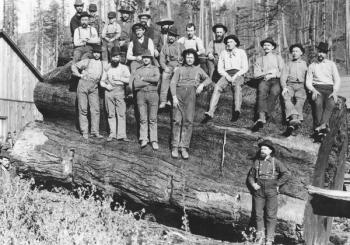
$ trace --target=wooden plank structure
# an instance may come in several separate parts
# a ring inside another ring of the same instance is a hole
[[[26,124],[31,121],[42,119],[42,115],[37,109],[34,103],[33,92],[35,87],[38,82],[44,80],[39,72],[4,31],[0,30],[0,57],[1,55],[0,64],[0,114],[1,119],[0,128],[0,137],[6,138],[8,132],[12,132],[21,129]]]

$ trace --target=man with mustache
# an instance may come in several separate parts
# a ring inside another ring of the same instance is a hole
[[[301,44],[293,44],[289,49],[292,56],[292,60],[287,63],[282,71],[280,81],[282,89],[282,96],[284,100],[285,104],[285,110],[286,118],[288,125],[286,132],[283,134],[287,137],[291,135],[294,130],[298,128],[303,120],[303,109],[304,103],[306,99],[305,82],[306,75],[307,69],[307,65],[305,61],[301,59],[302,55],[306,52]],[[292,102],[295,98],[295,103]]]
[[[159,21],[155,23],[161,27],[159,38],[155,44],[156,48],[160,53],[162,49],[162,48],[166,43],[167,45],[168,39],[168,31],[170,27],[174,24],[174,21],[170,19],[164,18],[166,19],[162,19]]]
[[[111,141],[115,139],[123,141],[129,141],[126,135],[126,114],[125,91],[125,87],[129,82],[130,74],[129,70],[127,66],[120,63],[120,51],[119,47],[113,47],[111,50],[110,59],[111,61],[109,66],[106,70],[103,75],[100,83],[101,87],[105,88],[105,104],[108,117],[108,122],[110,130],[110,133],[106,141]],[[118,129],[116,129],[117,121],[118,118]]]
[[[283,185],[288,181],[290,174],[288,170],[281,161],[275,158],[275,148],[270,140],[264,140],[258,145],[260,149],[248,174],[248,182],[251,188],[253,188],[253,195],[256,220],[257,238],[258,244],[271,245],[273,244],[277,219],[279,187]],[[266,225],[264,224],[264,220],[266,221]],[[265,210],[266,217],[264,214]]]
[[[75,29],[81,25],[80,18],[83,11],[84,5],[83,1],[81,0],[76,0],[74,4],[75,9],[76,11],[75,15],[71,18],[70,25],[70,29],[72,38],[73,38]]]
[[[90,26],[94,27],[97,31],[98,35],[101,36],[102,29],[103,23],[101,19],[97,14],[97,5],[95,4],[90,4],[89,7],[89,12],[90,16],[89,21]]]
[[[124,63],[126,62],[126,54],[130,40],[132,33],[132,29],[131,14],[134,12],[126,8],[123,7],[118,10],[120,12],[121,16],[120,15],[120,20],[118,21],[117,22],[121,28],[121,33],[119,39],[119,45],[121,53],[121,62]]]
[[[258,96],[257,100],[258,104],[258,120],[254,124],[252,131],[255,132],[262,128],[265,123],[266,123],[267,115],[271,113],[274,109],[275,103],[280,94],[280,78],[281,74],[284,64],[282,57],[280,55],[273,53],[273,51],[277,45],[273,39],[270,37],[261,41],[260,44],[264,51],[264,55],[258,57],[254,65],[254,78],[259,80],[258,91]]]
[[[196,50],[198,56],[199,55],[204,55],[205,53],[205,49],[203,43],[203,42],[200,38],[195,35],[196,27],[193,23],[188,23],[186,26],[186,32],[187,36],[183,37],[181,37],[178,41],[178,42],[183,44],[186,50],[187,49],[192,49]]]
[[[75,63],[80,60],[88,58],[91,56],[92,47],[97,44],[100,44],[100,39],[98,36],[97,30],[89,25],[89,15],[87,12],[83,12],[82,11],[80,20],[82,25],[75,29],[73,38],[74,40],[73,63]]]
[[[224,42],[224,38],[226,33],[227,33],[227,27],[221,23],[218,23],[212,27],[212,30],[215,34],[215,40],[210,41],[209,46],[208,44],[207,55],[208,59],[207,63],[209,71],[209,75],[211,79],[216,83],[218,78],[219,80],[219,76],[214,77],[217,79],[214,79],[213,75],[215,70],[216,72],[219,58],[219,54],[224,50],[226,46]]]
[[[89,131],[88,112],[88,108],[90,109],[91,129],[91,136],[99,138],[103,138],[99,133],[100,111],[99,95],[98,86],[104,72],[103,65],[101,58],[102,49],[99,45],[95,45],[92,50],[92,54],[93,58],[89,59],[84,59],[78,62],[73,64],[71,68],[74,75],[80,78],[78,83],[77,92],[77,96],[79,119],[79,123],[81,132],[84,139],[89,139],[88,129]]]
[[[108,61],[111,56],[110,55],[111,49],[116,46],[119,46],[118,42],[121,33],[121,29],[120,25],[116,22],[116,12],[112,11],[108,13],[108,22],[104,27],[102,31],[102,42],[103,44],[102,49],[103,47],[102,59]]]
[[[181,65],[183,61],[182,57],[182,53],[185,49],[184,45],[175,41],[179,35],[176,28],[173,26],[169,28],[167,36],[167,44],[163,46],[163,47],[160,53],[160,64],[163,70],[161,86],[160,95],[160,102],[159,109],[165,108],[168,99],[168,95],[170,83],[172,77],[175,69]]]
[[[338,93],[340,88],[341,82],[338,70],[336,64],[332,61],[327,58],[327,54],[329,50],[328,43],[320,42],[317,48],[318,51],[317,56],[317,60],[310,65],[307,72],[306,81],[306,86],[308,90],[312,93],[312,99],[315,105],[315,114],[316,128],[314,129],[314,133],[315,141],[319,142],[329,130],[329,120],[333,109],[338,100]]]

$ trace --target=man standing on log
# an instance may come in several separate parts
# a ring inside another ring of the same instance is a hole
[[[285,184],[288,180],[290,175],[288,169],[279,161],[274,157],[275,153],[275,148],[270,140],[265,140],[258,144],[260,149],[257,159],[254,162],[248,174],[248,182],[254,190],[253,195],[257,229],[257,241],[261,244],[272,245],[274,240],[276,223],[277,222],[278,200],[279,187]],[[265,219],[264,218],[264,210],[266,215]],[[263,221],[266,220],[266,227]],[[266,228],[266,237],[265,234],[265,228]],[[266,244],[265,241],[265,236],[266,238]]]
[[[183,66],[180,67],[175,70],[174,75],[171,81],[170,86],[171,93],[173,97],[173,109],[172,149],[171,156],[178,159],[179,149],[184,160],[189,158],[188,151],[192,134],[193,123],[195,111],[196,94],[200,94],[205,86],[209,85],[212,82],[208,75],[198,66],[198,55],[196,50],[192,49],[185,49],[182,55],[184,62]]]
[[[94,45],[99,44],[100,44],[100,39],[98,36],[97,30],[89,25],[89,14],[86,12],[82,12],[81,17],[81,26],[75,29],[74,34],[74,44],[73,59],[73,63],[75,63],[83,59],[85,59],[90,58],[92,49]]]
[[[219,58],[219,56],[223,50],[225,50],[226,46],[224,42],[224,38],[226,33],[227,33],[227,28],[224,24],[218,23],[212,27],[212,30],[215,34],[215,40],[210,41],[209,46],[208,44],[207,55],[208,59],[207,61],[209,72],[209,77],[216,83],[220,77],[217,73],[217,69]],[[214,71],[216,75],[215,78],[213,77]]]
[[[136,97],[140,120],[140,134],[141,148],[145,148],[150,140],[153,149],[158,151],[159,147],[158,145],[157,126],[157,118],[159,97],[158,92],[158,84],[160,77],[160,73],[158,68],[150,63],[154,55],[147,49],[142,55],[142,59],[143,65],[135,70],[130,79],[130,83],[132,87],[136,92]]]
[[[75,15],[71,18],[70,25],[70,29],[72,38],[74,37],[74,33],[75,29],[82,25],[80,20],[82,12],[83,12],[84,4],[82,0],[76,0],[74,4],[75,9],[76,11]]]
[[[315,141],[321,141],[324,135],[329,131],[329,127],[328,123],[334,107],[337,102],[338,98],[338,93],[340,88],[341,82],[337,67],[335,63],[327,59],[327,54],[329,50],[328,43],[320,42],[316,49],[318,49],[317,60],[310,65],[307,72],[306,82],[306,86],[308,90],[312,93],[312,99],[315,104],[315,119],[316,123],[315,134]]]
[[[159,108],[165,108],[168,98],[168,93],[171,79],[174,73],[174,70],[181,65],[183,61],[182,57],[182,53],[185,49],[184,45],[180,43],[176,42],[176,40],[179,35],[176,28],[172,26],[169,28],[167,36],[167,44],[163,46],[163,47],[160,53],[160,64],[163,70],[161,86],[160,95],[160,103]]]
[[[121,28],[121,34],[119,40],[119,45],[121,53],[122,58],[121,62],[124,63],[126,63],[126,54],[130,40],[132,31],[132,25],[130,17],[132,13],[132,11],[126,8],[122,8],[118,10],[120,12],[121,16],[120,21],[117,21]]]
[[[103,45],[102,49],[103,51],[102,56],[102,60],[108,61],[110,56],[111,49],[116,46],[117,48],[119,45],[119,38],[121,33],[121,29],[120,25],[116,22],[116,12],[112,11],[108,13],[108,22],[104,27],[102,31],[102,39]]]
[[[160,53],[164,45],[168,43],[168,31],[170,27],[174,24],[174,21],[171,19],[169,19],[165,18],[167,19],[162,19],[159,21],[155,23],[160,26],[161,29],[159,37],[156,43],[155,42],[156,48]]]
[[[306,99],[305,82],[307,69],[307,65],[305,61],[301,59],[302,55],[306,52],[301,44],[293,44],[289,49],[292,56],[292,61],[288,62],[282,71],[280,80],[282,89],[282,95],[284,99],[285,105],[285,109],[286,119],[289,124],[286,131],[284,135],[287,137],[291,135],[294,130],[301,126],[301,122],[303,121],[303,109],[304,103]],[[293,103],[293,99],[295,99],[295,104]]]
[[[246,54],[244,50],[239,48],[240,42],[238,38],[234,35],[230,35],[224,38],[224,42],[226,45],[226,50],[223,50],[220,54],[218,64],[218,73],[222,76],[220,80],[215,85],[214,91],[211,98],[209,111],[205,113],[205,117],[202,123],[206,123],[213,118],[220,96],[229,84],[234,92],[234,99],[235,109],[232,116],[231,121],[237,121],[239,117],[241,109],[242,99],[242,89],[241,87],[244,81],[243,75],[248,71],[248,59]]]
[[[106,90],[105,95],[105,103],[106,109],[108,116],[108,122],[110,130],[110,134],[106,141],[111,141],[114,139],[125,141],[129,141],[126,135],[126,114],[125,91],[125,87],[129,82],[130,74],[129,70],[127,66],[120,63],[120,51],[119,47],[113,47],[111,50],[111,58],[110,66],[106,70],[103,75],[100,83],[102,88],[103,86]],[[117,123],[116,118],[116,114],[118,119],[118,128],[116,132]]]
[[[79,62],[72,65],[72,74],[80,78],[77,89],[77,94],[78,108],[80,129],[84,139],[88,139],[89,135],[88,134],[89,125],[88,120],[88,107],[90,108],[91,124],[91,134],[93,137],[102,138],[102,137],[99,133],[100,111],[99,95],[98,90],[98,84],[102,78],[103,72],[103,63],[101,60],[101,56],[102,50],[99,45],[94,46],[92,51],[93,55],[93,59],[84,59]],[[82,71],[81,73],[78,71]]]
[[[97,15],[97,5],[95,4],[90,4],[89,7],[89,16],[90,14],[89,21],[89,25],[93,27],[97,30],[98,36],[101,36],[102,28],[103,24],[101,19],[100,16]]]
[[[132,28],[134,35],[134,37],[130,43],[128,49],[127,54],[127,58],[131,63],[130,62],[130,67],[131,73],[134,73],[137,68],[143,66],[142,58],[142,54],[147,50],[149,50],[152,56],[154,56],[154,44],[152,40],[148,37],[144,35],[145,31],[145,26],[140,23],[135,23]]]
[[[258,131],[265,124],[267,119],[267,115],[271,113],[274,109],[275,103],[280,94],[281,89],[280,86],[280,77],[284,64],[282,57],[280,55],[273,53],[273,51],[277,45],[271,37],[261,41],[260,44],[264,51],[264,55],[257,58],[256,62],[254,65],[254,78],[259,80],[258,91],[258,96],[257,100],[258,106],[258,119],[255,123],[252,129],[253,132]]]

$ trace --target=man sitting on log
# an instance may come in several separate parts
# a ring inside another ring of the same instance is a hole
[[[158,144],[157,127],[157,118],[159,97],[158,94],[158,83],[160,78],[160,74],[159,69],[155,66],[150,63],[154,55],[147,49],[142,55],[142,59],[143,65],[135,70],[130,79],[130,83],[132,87],[136,92],[136,97],[139,114],[140,122],[140,134],[141,148],[146,147],[150,139],[153,150],[158,150],[159,148]],[[149,130],[149,136],[147,135]]]
[[[88,124],[88,107],[90,108],[91,126],[91,135],[94,137],[101,138],[103,137],[99,134],[100,112],[100,108],[98,86],[103,74],[103,63],[101,60],[101,55],[102,51],[101,46],[97,45],[92,48],[93,58],[91,59],[85,59],[73,64],[72,67],[72,74],[80,78],[77,89],[77,94],[78,108],[80,129],[84,139],[88,139],[89,135],[88,134],[89,125]]]
[[[317,48],[318,52],[317,56],[317,60],[310,65],[307,72],[306,82],[306,86],[308,90],[312,93],[312,99],[315,105],[315,126],[314,133],[315,141],[321,141],[325,134],[329,131],[329,127],[328,123],[334,107],[337,102],[338,98],[338,93],[340,88],[341,82],[336,64],[332,61],[327,59],[328,47],[328,43],[320,42]]]
[[[198,66],[198,55],[195,49],[185,49],[182,54],[184,62],[183,66],[176,69],[170,84],[170,88],[173,99],[173,113],[172,146],[171,156],[174,158],[178,158],[179,148],[183,158],[188,160],[189,156],[188,151],[192,134],[192,130],[195,111],[196,94],[201,93],[204,87],[208,85],[212,82],[208,75]]]
[[[305,82],[306,75],[307,69],[307,65],[305,61],[301,59],[302,55],[306,52],[301,44],[293,44],[289,49],[292,56],[292,60],[286,64],[281,74],[281,79],[280,81],[282,89],[282,95],[284,99],[285,105],[285,109],[286,119],[289,124],[284,136],[290,136],[292,132],[300,126],[303,119],[303,109],[304,103],[306,99]],[[293,103],[293,99],[295,99],[295,104]]]
[[[218,64],[218,73],[222,76],[220,80],[215,85],[214,91],[211,98],[209,110],[208,112],[205,112],[205,117],[202,123],[205,123],[212,119],[218,103],[221,94],[229,84],[234,92],[234,100],[235,108],[232,116],[231,121],[237,121],[239,117],[241,109],[242,99],[242,89],[241,87],[244,81],[243,75],[248,71],[248,59],[246,54],[244,50],[239,48],[240,42],[238,38],[234,35],[230,35],[224,38],[224,42],[226,45],[226,50],[223,50],[220,54]]]
[[[220,23],[213,25],[212,30],[215,35],[215,40],[210,41],[210,42],[207,49],[207,56],[208,58],[207,63],[209,72],[209,76],[212,80],[213,82],[217,82],[220,77],[220,76],[217,71],[218,62],[219,60],[219,56],[223,50],[225,50],[226,46],[224,42],[224,38],[226,33],[227,33],[227,27],[224,25]],[[213,77],[214,73],[215,71],[215,77]]]
[[[111,141],[114,139],[125,141],[129,141],[126,135],[126,114],[125,91],[125,87],[129,82],[130,74],[129,70],[127,66],[120,63],[120,51],[119,47],[113,47],[111,50],[111,58],[110,66],[106,70],[103,75],[100,83],[101,87],[105,87],[105,103],[106,109],[108,116],[108,122],[110,130],[110,133],[106,141]],[[116,114],[118,119],[118,128],[116,132],[117,123],[116,118]]]
[[[145,26],[140,23],[137,23],[133,25],[132,29],[134,33],[134,37],[130,43],[128,49],[127,54],[127,58],[131,63],[130,62],[130,67],[131,73],[134,73],[137,68],[143,66],[142,58],[142,54],[146,51],[144,50],[149,50],[151,55],[154,56],[154,44],[152,40],[148,37],[144,35],[145,31]]]
[[[257,100],[258,106],[258,119],[253,126],[252,131],[258,131],[266,123],[268,112],[270,115],[274,108],[276,100],[280,94],[281,89],[280,86],[280,77],[284,64],[282,57],[280,55],[273,53],[273,51],[277,45],[272,38],[267,38],[261,41],[260,44],[264,51],[264,56],[258,57],[254,65],[254,78],[259,80],[258,91],[258,96]]]
[[[176,28],[172,26],[168,31],[167,38],[167,44],[163,46],[163,47],[160,53],[160,64],[163,70],[160,94],[160,103],[159,108],[165,108],[167,103],[168,95],[169,88],[171,79],[174,73],[174,70],[182,64],[182,53],[185,49],[184,45],[175,41],[179,35]]]
[[[71,37],[74,38],[74,33],[75,29],[81,26],[81,20],[80,20],[82,12],[83,12],[84,4],[85,3],[81,0],[76,0],[74,4],[74,7],[76,11],[75,15],[71,18],[70,23],[70,25]]]
[[[255,213],[256,217],[257,235],[258,244],[272,245],[274,238],[277,219],[279,187],[285,184],[288,180],[290,175],[288,169],[283,164],[274,157],[275,153],[275,148],[270,140],[265,140],[258,144],[260,149],[257,159],[254,162],[248,174],[248,182],[253,189],[254,189],[253,194]],[[265,241],[265,230],[264,219],[266,222],[266,244]],[[266,217],[264,218],[264,211],[266,211]]]
[[[116,46],[119,46],[119,39],[121,31],[121,27],[119,25],[116,21],[116,12],[112,11],[108,13],[108,24],[105,25],[102,31],[102,35],[101,36],[103,45],[102,48],[103,51],[102,56],[102,60],[108,61],[108,58],[111,57],[110,54],[112,48]]]
[[[89,14],[86,12],[82,12],[81,17],[81,26],[75,29],[74,34],[74,44],[73,59],[73,63],[75,63],[83,59],[88,59],[91,55],[92,47],[97,44],[100,44],[100,39],[98,36],[97,30],[89,25]]]

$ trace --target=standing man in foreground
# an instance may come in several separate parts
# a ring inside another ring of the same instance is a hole
[[[317,48],[318,52],[317,56],[317,60],[310,65],[307,72],[306,82],[306,86],[308,90],[312,93],[312,99],[315,105],[315,124],[316,126],[314,130],[315,141],[321,141],[324,136],[329,130],[329,120],[333,109],[338,100],[338,93],[340,88],[341,82],[337,67],[335,63],[327,58],[327,54],[329,50],[328,43],[320,42]]]
[[[183,66],[176,69],[170,84],[170,88],[173,99],[173,113],[172,146],[171,156],[178,159],[179,149],[184,160],[189,158],[188,151],[192,134],[193,123],[195,111],[196,94],[200,94],[205,86],[209,85],[212,81],[208,76],[198,65],[198,56],[196,50],[192,49],[186,49],[182,54],[184,62]]]
[[[248,183],[253,189],[253,197],[256,217],[257,239],[260,244],[272,245],[274,240],[276,223],[277,222],[278,200],[279,187],[285,184],[288,180],[290,175],[288,169],[283,164],[275,158],[275,148],[270,140],[263,140],[259,145],[260,150],[248,174]],[[266,217],[264,217],[264,212],[265,210]],[[265,224],[264,220],[266,220],[266,227]]]
[[[224,42],[226,45],[226,50],[223,50],[220,54],[218,64],[218,73],[222,76],[220,80],[215,85],[214,91],[211,98],[209,111],[205,113],[205,117],[202,123],[205,123],[213,118],[220,96],[229,84],[234,92],[234,100],[235,108],[232,116],[231,121],[237,121],[240,115],[242,100],[242,89],[241,87],[244,81],[243,75],[248,71],[248,59],[246,54],[244,50],[239,48],[240,42],[238,38],[234,35],[230,35],[224,38]]]

